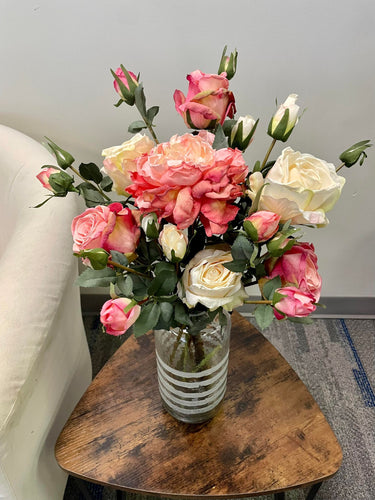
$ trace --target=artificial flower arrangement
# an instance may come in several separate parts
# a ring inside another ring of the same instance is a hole
[[[272,141],[263,161],[255,161],[250,169],[242,154],[251,144],[259,122],[249,115],[236,117],[235,98],[228,84],[236,73],[237,51],[227,55],[225,47],[217,74],[206,74],[197,70],[186,76],[189,83],[186,97],[179,89],[174,92],[175,107],[190,131],[182,135],[174,135],[166,142],[160,142],[155,133],[154,120],[159,111],[158,105],[147,108],[143,85],[139,77],[122,66],[113,73],[114,87],[120,99],[116,105],[135,105],[142,119],[131,123],[128,130],[133,136],[123,144],[103,150],[104,165],[101,169],[93,163],[81,163],[77,170],[73,165],[75,158],[48,139],[48,144],[56,157],[59,168],[46,165],[37,177],[50,192],[47,200],[74,192],[85,198],[87,209],[72,221],[73,251],[87,267],[78,279],[77,285],[110,287],[111,298],[102,307],[100,318],[108,334],[121,336],[132,324],[135,337],[153,329],[188,328],[192,336],[217,316],[225,321],[223,310],[230,311],[246,303],[255,303],[255,318],[262,330],[275,320],[309,321],[318,304],[322,286],[313,244],[300,240],[298,225],[321,227],[328,223],[326,212],[332,209],[340,195],[345,179],[337,173],[341,168],[364,162],[369,140],[358,142],[341,154],[339,167],[308,154],[285,148],[276,160],[269,159],[275,143],[287,141],[299,119],[297,95],[291,94],[272,116],[267,131]],[[259,286],[260,300],[249,301],[248,287]],[[122,198],[114,202],[108,194],[112,190]],[[76,175],[68,175],[68,168]]]

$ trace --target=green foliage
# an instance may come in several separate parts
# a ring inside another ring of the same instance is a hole
[[[91,249],[82,251],[75,255],[80,257],[89,259],[91,265],[94,270],[98,270],[106,268],[109,256],[108,252],[101,248]]]
[[[111,256],[113,261],[123,266],[128,266],[129,262],[127,258],[123,253],[113,250],[111,250]]]
[[[264,296],[267,300],[272,300],[276,289],[280,289],[282,285],[280,276],[276,276],[276,277],[272,279],[267,281],[265,285],[263,286],[263,290],[262,292]]]
[[[74,178],[68,174],[64,170],[56,173],[51,174],[48,181],[55,195],[61,197],[65,197],[69,191],[75,191],[74,184]]]
[[[272,322],[274,319],[274,314],[272,306],[271,306],[267,304],[260,304],[262,305],[258,305],[254,311],[254,315],[258,325],[259,325],[260,329],[263,330],[269,326]]]
[[[184,326],[189,326],[189,327],[193,326],[193,324],[189,317],[189,315],[187,311],[187,309],[184,304],[180,302],[176,302],[174,306],[174,318],[177,323]]]
[[[228,147],[227,140],[224,133],[223,128],[223,127],[219,124],[216,129],[214,142],[213,142],[212,146],[215,150],[219,150]]]
[[[140,315],[134,324],[133,329],[135,337],[139,337],[143,335],[154,328],[158,323],[161,312],[160,305],[157,303],[152,303],[150,302],[142,306]]]
[[[345,166],[349,168],[354,165],[359,161],[360,165],[362,165],[367,155],[365,152],[365,149],[372,146],[372,144],[370,144],[370,140],[365,140],[357,143],[353,145],[342,153],[339,158],[345,165]]]
[[[147,127],[146,123],[142,120],[138,120],[133,122],[129,125],[128,130],[131,133],[137,133],[144,129],[148,128]]]
[[[79,171],[82,176],[83,177],[87,180],[89,181],[93,181],[97,184],[98,184],[103,180],[103,176],[99,168],[96,164],[92,163],[86,163],[88,164],[81,163],[79,167]]]
[[[94,186],[89,183],[84,182],[78,185],[77,188],[79,192],[85,200],[85,203],[88,208],[91,208],[101,204],[105,204],[106,200],[100,192],[96,190]]]
[[[113,269],[109,268],[102,269],[98,270],[88,268],[76,279],[75,284],[82,287],[108,287],[112,283],[116,283],[116,273]]]
[[[104,176],[102,181],[100,183],[100,185],[99,185],[102,190],[106,192],[110,192],[112,189],[113,183],[112,179],[108,176]]]

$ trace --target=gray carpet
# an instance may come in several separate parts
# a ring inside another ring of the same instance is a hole
[[[282,354],[304,382],[318,403],[335,433],[342,447],[344,456],[342,466],[335,476],[323,484],[316,497],[317,500],[375,500],[375,320],[333,319],[318,319],[311,325],[303,325],[286,322],[276,322],[263,333]],[[84,321],[92,357],[94,375],[122,343],[124,339],[111,337],[102,333],[98,315],[84,315]],[[114,491],[95,485],[69,478],[65,494],[64,500],[86,500],[88,492],[94,500],[115,500],[116,496]],[[287,493],[287,500],[301,500],[307,494],[302,490],[294,490]],[[128,494],[127,499],[132,500],[148,500],[152,498]],[[260,500],[272,499],[270,497],[256,497]]]

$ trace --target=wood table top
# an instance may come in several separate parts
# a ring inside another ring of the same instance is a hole
[[[235,498],[260,495],[309,485],[330,478],[341,466],[342,452],[334,434],[314,399],[288,363],[257,329],[235,311],[232,316],[232,330],[227,393],[218,414],[208,423],[191,425],[178,422],[163,409],[158,389],[153,337],[151,333],[136,340],[132,337],[123,344],[96,377],[79,402],[58,438],[55,451],[57,460],[61,467],[71,475],[120,490],[172,498]]]

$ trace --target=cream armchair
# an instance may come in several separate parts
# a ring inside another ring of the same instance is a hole
[[[71,195],[65,200],[55,199],[38,209],[30,208],[43,201],[46,191],[35,177],[43,164],[55,164],[54,159],[40,144],[13,129],[0,125],[0,171],[1,175],[0,287],[0,499],[47,500],[62,499],[67,477],[57,464],[54,457],[54,445],[59,432],[91,379],[91,364],[80,309],[79,288],[73,284],[77,273],[77,261],[72,255],[70,228],[71,220],[78,212],[75,196]]]

